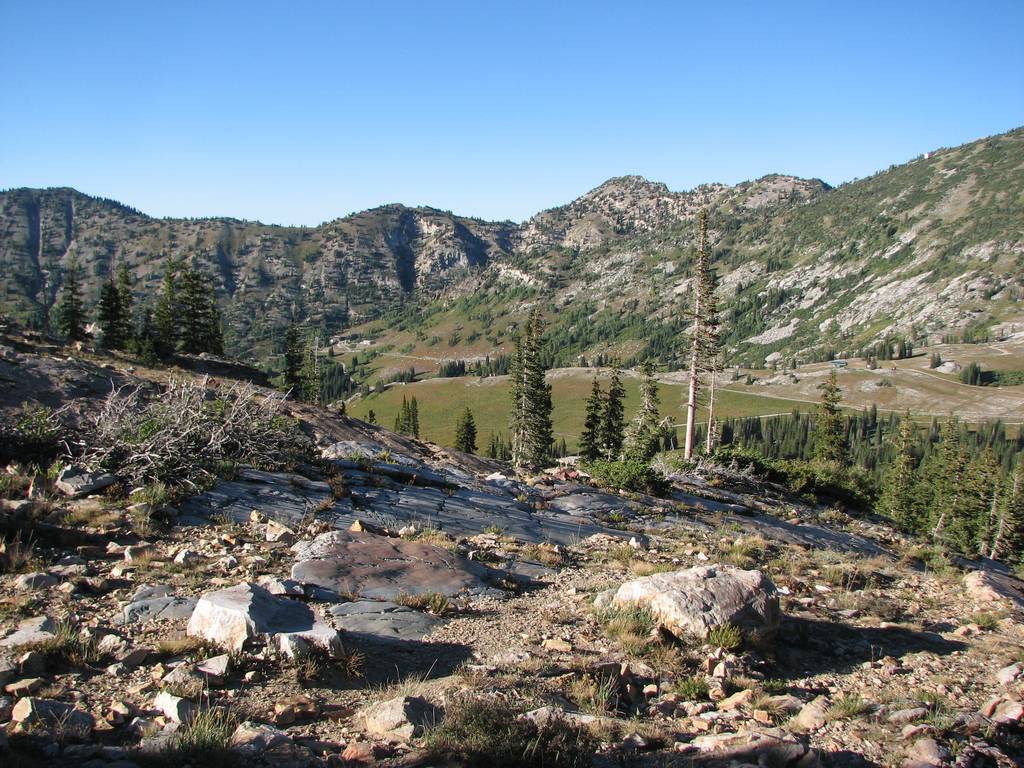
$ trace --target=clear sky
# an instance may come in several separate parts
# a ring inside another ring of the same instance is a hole
[[[425,204],[492,219],[519,219],[576,197],[612,176],[637,173],[682,190],[710,180],[732,183],[774,172],[820,177],[835,185],[939,148],[1024,125],[1024,2],[906,2],[761,0],[757,2],[403,2],[109,2],[0,0],[0,46],[4,60],[0,106],[0,186],[66,186],[117,199],[156,216],[227,215],[284,224],[314,224],[387,202]]]

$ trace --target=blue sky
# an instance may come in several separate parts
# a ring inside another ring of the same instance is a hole
[[[520,219],[578,196],[611,176],[636,173],[683,190],[710,180],[732,183],[774,172],[820,177],[833,184],[863,176],[936,147],[954,145],[1024,124],[1024,2],[720,2],[688,3],[516,2],[215,2],[131,3],[0,1],[0,42],[5,62],[0,109],[0,187],[65,185],[123,201],[153,215],[227,215],[284,224],[314,224],[386,202],[429,205],[492,219]]]

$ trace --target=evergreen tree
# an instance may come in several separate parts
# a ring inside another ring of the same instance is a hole
[[[283,381],[285,387],[293,392],[298,393],[301,387],[301,375],[303,363],[303,350],[299,331],[296,325],[292,324],[286,329],[284,344],[284,356]]]
[[[168,356],[173,354],[177,349],[180,331],[180,312],[177,279],[178,263],[170,256],[167,261],[153,319],[154,338],[156,351],[161,356]]]
[[[100,329],[102,345],[108,349],[117,350],[124,348],[125,339],[122,334],[124,325],[123,321],[120,294],[112,278],[104,283],[101,289],[98,313],[98,324]]]
[[[57,305],[58,319],[57,325],[60,333],[71,341],[84,341],[86,337],[85,320],[81,290],[81,278],[80,269],[77,259],[72,255],[67,267],[61,292],[61,297]]]
[[[409,404],[405,395],[403,395],[403,400],[395,419],[394,427],[394,431],[403,434],[410,434],[411,430],[411,421]]]
[[[821,387],[822,391],[821,400],[816,412],[814,435],[814,457],[819,461],[844,465],[847,459],[842,415],[839,406],[842,398],[842,394],[837,382],[836,369],[832,368],[826,381]]]
[[[177,294],[180,310],[179,322],[181,346],[184,352],[191,354],[211,353],[222,354],[223,348],[220,313],[216,305],[216,297],[211,280],[194,264],[182,268],[178,277]]]
[[[307,402],[319,404],[321,400],[322,388],[322,376],[320,356],[320,340],[319,333],[312,333],[308,339],[305,347],[303,367],[301,372],[302,392],[302,399]]]
[[[152,310],[146,308],[143,312],[138,328],[133,334],[130,348],[134,354],[140,358],[144,364],[151,365],[155,364],[158,359],[155,327]]]
[[[553,442],[551,414],[552,408],[550,385],[546,381],[542,339],[543,325],[538,308],[531,313],[517,343],[512,375],[512,410],[510,417],[512,461],[516,467],[534,469],[541,467],[550,456]]]
[[[475,453],[477,448],[476,443],[476,437],[477,433],[474,418],[471,410],[467,407],[461,415],[456,427],[455,444],[455,449],[466,453]]]
[[[601,457],[601,429],[604,410],[604,395],[600,387],[597,377],[593,379],[591,391],[586,401],[584,425],[579,442],[579,456],[585,461],[593,461]]]
[[[656,455],[660,448],[662,428],[660,423],[658,387],[649,364],[643,367],[643,377],[640,387],[640,407],[629,428],[625,440],[625,458],[649,461]]]
[[[605,399],[601,428],[601,448],[605,458],[610,461],[620,458],[624,439],[624,400],[625,392],[621,379],[621,372],[617,366],[612,369],[612,374]]]
[[[882,496],[879,502],[879,511],[893,519],[899,527],[905,531],[914,531],[919,523],[914,502],[914,475],[916,463],[913,448],[915,440],[915,429],[908,410],[901,419],[895,458],[886,473]]]
[[[130,346],[134,336],[133,310],[134,304],[130,274],[127,265],[123,260],[118,269],[116,282],[118,297],[120,305],[120,325],[118,333],[124,347]]]
[[[960,536],[963,527],[954,521],[961,513],[965,487],[965,475],[967,464],[967,457],[956,433],[954,420],[950,419],[942,424],[938,449],[931,466],[932,471],[925,476],[926,487],[931,489],[931,507],[932,537],[937,540],[944,540],[948,538],[947,527],[952,526]]]
[[[1018,459],[1016,468],[1006,488],[999,510],[998,518],[993,528],[991,542],[987,554],[992,559],[1016,559],[1019,563],[1024,557],[1024,455]]]
[[[420,430],[418,408],[418,403],[416,397],[414,396],[410,399],[409,410],[409,425],[410,433],[413,437],[418,438],[420,437]]]
[[[367,423],[372,425],[376,425],[377,423],[376,415],[373,409],[369,409],[367,416]]]

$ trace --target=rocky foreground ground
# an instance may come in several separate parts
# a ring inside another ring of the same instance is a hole
[[[48,477],[8,467],[2,518],[6,539],[0,562],[0,763],[10,765],[361,765],[828,765],[1011,766],[1024,756],[1024,593],[1021,582],[994,563],[958,563],[897,534],[883,524],[788,497],[781,490],[720,467],[675,477],[668,499],[598,490],[570,469],[517,479],[502,465],[419,443],[324,410],[292,404],[318,456],[288,472],[237,467],[197,492],[166,497],[132,489],[115,476],[74,467]],[[0,363],[1,407],[75,401],[83,411],[112,387],[130,382],[158,388],[167,375],[7,348]]]

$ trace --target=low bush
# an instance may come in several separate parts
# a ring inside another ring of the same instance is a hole
[[[263,394],[251,384],[235,384],[218,391],[208,386],[207,378],[194,381],[171,381],[160,394],[148,397],[138,389],[119,389],[109,395],[100,409],[87,420],[77,441],[82,463],[92,468],[113,472],[135,485],[157,482],[170,486],[184,485],[196,488],[224,468],[243,463],[266,469],[284,469],[302,456],[305,444],[295,422],[283,414],[283,397]]]
[[[451,703],[441,724],[426,734],[425,741],[430,757],[435,760],[492,768],[585,768],[591,765],[599,741],[585,728],[577,727],[557,718],[538,724],[520,717],[509,705],[497,700],[468,697]]]
[[[628,459],[619,461],[610,461],[598,460],[584,464],[582,468],[589,474],[595,483],[602,487],[648,494],[656,496],[664,496],[669,488],[669,482],[646,462],[634,459]]]

